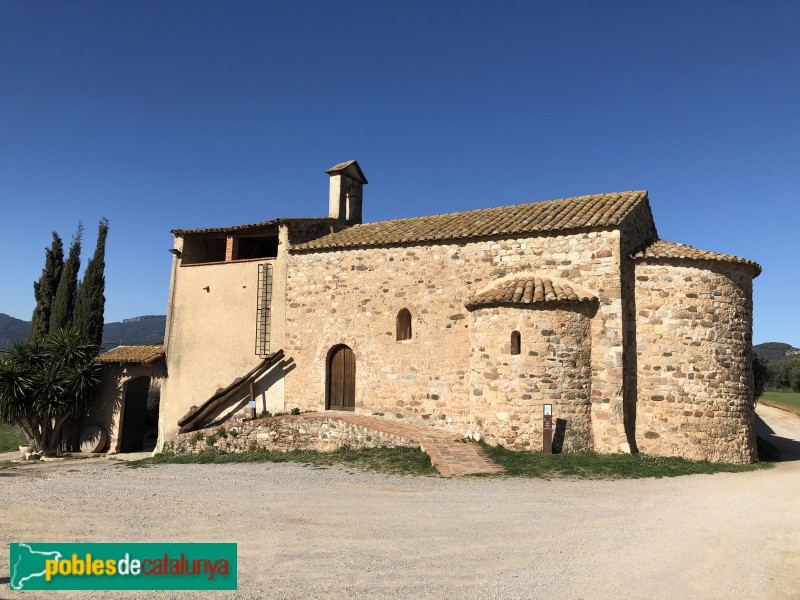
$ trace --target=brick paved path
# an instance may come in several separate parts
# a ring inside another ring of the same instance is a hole
[[[322,418],[333,418],[359,426],[382,432],[408,442],[419,444],[421,449],[429,455],[435,468],[444,476],[458,476],[479,473],[503,473],[504,469],[492,461],[478,444],[470,441],[459,434],[436,429],[432,427],[417,427],[396,421],[356,414],[345,411],[327,411],[315,413],[307,413],[301,416],[309,419]]]

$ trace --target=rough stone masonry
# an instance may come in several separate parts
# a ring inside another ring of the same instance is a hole
[[[278,219],[255,224],[176,231],[165,353],[168,376],[162,386],[159,444],[174,438],[179,418],[254,368],[268,351],[284,349],[284,359],[252,384],[259,410],[327,410],[333,398],[337,408],[441,429],[517,449],[542,449],[542,405],[553,404],[555,449],[566,452],[594,451],[606,453],[637,451],[715,461],[750,462],[756,458],[751,368],[752,280],[761,270],[753,261],[660,240],[645,191],[602,194],[390,221],[361,223],[364,175],[355,160],[330,168],[329,216],[316,219]],[[250,393],[245,385],[227,411],[215,416],[217,424],[244,406]]]

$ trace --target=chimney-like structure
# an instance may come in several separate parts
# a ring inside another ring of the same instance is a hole
[[[363,185],[369,183],[355,159],[335,165],[326,171],[330,177],[329,216],[347,225],[360,224],[362,220],[362,209]]]

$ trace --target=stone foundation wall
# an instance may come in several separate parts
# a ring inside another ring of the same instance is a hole
[[[650,454],[683,456],[690,459],[740,463],[752,462],[756,457],[751,357],[752,337],[752,273],[741,267],[708,262],[670,260],[656,263],[638,262],[635,267],[637,389],[636,440],[639,450]]]
[[[419,444],[406,439],[330,418],[303,415],[274,417],[245,421],[235,425],[209,428],[190,433],[178,434],[172,439],[172,448],[179,453],[196,453],[211,449],[232,453],[246,452],[256,448],[270,450],[287,451],[301,449],[323,451],[333,451],[344,446],[356,449],[382,447],[418,447]]]
[[[596,304],[587,305],[563,305],[558,308],[527,308],[505,307],[484,308],[474,311],[471,338],[470,380],[473,398],[472,427],[490,443],[503,445],[514,449],[541,450],[543,404],[553,404],[554,449],[569,452],[594,450],[591,417],[591,319],[596,309]],[[520,355],[511,355],[511,333],[520,332]]]

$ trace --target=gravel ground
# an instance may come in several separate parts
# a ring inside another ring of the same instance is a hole
[[[154,598],[214,597],[227,598],[523,598],[572,599],[707,598],[800,598],[800,462],[786,462],[771,470],[654,480],[599,481],[417,478],[350,472],[339,468],[318,469],[288,464],[172,465],[133,470],[106,458],[46,464],[24,471],[0,471],[0,584],[0,598]],[[13,592],[8,589],[9,541],[47,542],[67,541],[233,541],[238,543],[239,590],[235,592],[67,592],[59,593]],[[800,418],[762,406],[758,410],[777,436],[800,439]],[[797,442],[786,442],[788,450],[800,458]]]

